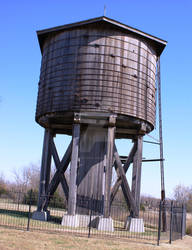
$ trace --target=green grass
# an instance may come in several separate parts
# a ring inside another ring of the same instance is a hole
[[[27,229],[28,217],[28,213],[29,205],[19,205],[20,211],[17,211],[18,205],[13,203],[0,203],[0,226],[7,226],[24,229]],[[30,219],[30,230],[54,231],[58,232],[60,231],[81,234],[88,235],[88,227],[79,227],[75,228],[63,226],[61,224],[62,216],[67,212],[63,209],[51,209],[51,214],[49,222]],[[133,233],[128,231],[124,229],[124,222],[116,219],[114,221],[114,232],[108,232],[98,231],[97,229],[91,228],[91,235],[111,236],[116,237],[114,236],[121,237],[129,237],[156,240],[157,236],[157,230],[154,226],[150,224],[145,224],[145,233]],[[37,207],[32,206],[30,211],[35,211]]]
[[[63,218],[56,216],[51,216],[49,221],[48,222],[44,221],[40,221],[31,219],[30,222],[30,229],[36,229],[56,231],[64,231],[80,233],[87,233],[88,235],[88,228],[86,227],[79,227],[75,228],[63,226],[61,224],[61,219]],[[10,210],[4,210],[0,209],[0,223],[1,225],[12,226],[16,228],[27,228],[28,216],[28,212],[22,212]],[[151,236],[155,237],[157,233],[157,231],[151,230],[149,228],[145,228],[145,232],[143,233],[131,233],[127,231],[123,228],[124,223],[116,221],[114,221],[114,225],[115,231],[113,232],[108,232],[98,231],[97,229],[91,228],[91,233],[94,234],[101,234],[121,236],[128,237],[134,235],[132,234],[139,236]]]

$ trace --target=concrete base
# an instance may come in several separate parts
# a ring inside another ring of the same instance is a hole
[[[32,219],[37,220],[44,221],[48,221],[50,217],[50,211],[36,211],[32,213]]]
[[[95,220],[96,227],[99,231],[103,231],[114,232],[114,227],[112,218],[110,216],[109,218],[97,217]],[[92,224],[94,222],[93,220]]]
[[[113,222],[112,218],[104,218],[100,216],[92,216],[91,218],[91,222],[90,221],[90,216],[88,215],[69,215],[65,214],[62,219],[62,223],[61,224],[62,226],[73,227],[87,227],[91,226],[92,227],[97,229],[100,231],[105,231],[114,232],[114,229]]]
[[[88,215],[77,215],[79,218],[79,226],[82,227],[89,227],[90,221],[90,216]],[[95,224],[95,219],[99,216],[91,216],[91,227],[96,227]]]
[[[130,232],[134,232],[143,233],[145,232],[143,219],[139,218],[134,218],[128,217],[125,223],[125,229],[129,231]]]
[[[79,216],[77,215],[67,215],[67,214],[63,216],[61,224],[62,226],[73,227],[79,227],[80,225]]]

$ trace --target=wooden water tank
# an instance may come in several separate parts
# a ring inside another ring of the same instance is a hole
[[[132,215],[138,216],[140,194],[142,150],[142,137],[145,133],[149,133],[154,127],[156,106],[155,101],[156,92],[155,83],[157,59],[166,45],[165,41],[106,17],[100,17],[80,22],[39,31],[38,37],[42,55],[42,60],[36,114],[36,121],[46,129],[43,150],[38,206],[38,211],[46,211],[50,196],[54,193],[60,180],[68,203],[68,215],[83,214],[88,215],[90,211],[90,199],[94,204],[94,212],[109,219],[111,202],[118,190],[118,185],[122,185],[126,201]],[[130,189],[116,149],[115,148],[115,138],[130,138],[134,140],[134,145],[129,155],[127,164],[133,163],[132,190]],[[72,142],[61,161],[59,160],[53,138],[58,133],[73,135]],[[115,163],[118,178],[122,179],[122,183],[116,185],[115,189],[111,190],[112,169]],[[53,157],[57,166],[57,170],[53,179],[49,182],[51,159]],[[64,176],[65,172],[70,160],[70,179],[68,183]]]
[[[157,58],[161,53],[166,43],[162,40],[105,17],[102,17],[82,22],[58,27],[37,32],[42,53],[42,60],[36,114],[36,121],[45,128],[62,129],[64,133],[71,134],[74,112],[82,113],[113,114],[117,114],[117,134],[119,128],[119,137],[124,137],[120,130],[122,128],[140,128],[140,125],[144,123],[146,128],[145,133],[149,132],[153,129],[155,122],[155,111],[156,107],[155,94],[156,90],[155,86],[156,64]]]

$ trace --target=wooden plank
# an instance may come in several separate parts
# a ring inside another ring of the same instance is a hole
[[[48,193],[51,195],[53,195],[57,188],[59,184],[60,180],[60,173],[63,173],[64,174],[71,159],[72,143],[73,142],[71,142],[68,147],[65,154],[64,155],[60,164],[60,167],[56,172],[49,186]]]
[[[52,137],[51,132],[50,130],[46,129],[45,130],[44,135],[44,139],[42,157],[41,167],[40,178],[40,183],[39,188],[38,201],[37,210],[41,212],[42,208],[43,201],[46,195],[47,194],[50,177],[51,159],[51,154],[50,141]]]
[[[73,130],[72,149],[71,162],[70,169],[70,173],[69,190],[68,209],[68,214],[73,215],[75,215],[76,209],[77,190],[77,169],[78,165],[79,149],[80,131],[80,124],[74,124],[73,126]]]
[[[139,40],[138,52],[137,65],[137,70],[136,75],[138,80],[137,85],[137,90],[138,88],[137,93],[137,105],[136,103],[137,113],[136,111],[137,116],[141,115],[139,113],[138,107],[141,105],[143,104],[140,104],[142,98],[141,97],[140,84],[141,86],[139,79],[141,77],[140,74],[140,65],[141,67],[140,62],[140,57],[141,51],[140,53],[141,47],[140,49],[141,43]]]
[[[156,57],[155,52],[151,49],[151,45],[144,42],[138,37],[134,38],[128,34],[124,34],[121,32],[114,33],[114,31],[97,29],[88,29],[68,31],[67,37],[64,32],[53,36],[53,38],[46,40],[46,47],[44,47],[38,96],[36,117],[37,121],[44,115],[55,112],[74,111],[85,111],[89,110],[96,111],[101,110],[105,112],[110,111],[119,114],[137,117],[153,125],[155,122],[155,89]]]
[[[69,189],[68,184],[64,174],[63,167],[60,162],[58,154],[53,140],[52,141],[52,153],[53,157],[58,173],[59,174],[57,174],[60,180],[65,196],[68,201],[68,197]]]
[[[135,141],[134,144],[130,152],[125,164],[124,164],[123,168],[125,173],[126,173],[131,163],[132,163],[135,152],[136,152],[137,144]],[[111,193],[110,203],[112,204],[112,203],[114,199],[116,194],[117,194],[118,190],[122,183],[121,177],[119,176],[116,181],[116,182],[113,187]],[[115,145],[115,149],[117,152],[117,149]]]
[[[110,116],[109,121],[108,134],[107,151],[106,158],[105,177],[105,181],[104,200],[104,217],[107,218],[110,216],[110,202],[111,188],[112,170],[113,164],[114,146],[115,131],[115,127],[116,117],[112,116]]]
[[[84,129],[81,133],[80,142],[80,148],[79,153],[80,163],[78,168],[77,181],[77,208],[76,213],[83,214],[89,214],[90,211],[89,202],[93,197],[94,203],[94,210],[97,214],[101,214],[102,210],[103,202],[102,198],[103,198],[102,188],[103,184],[104,160],[104,156],[106,155],[107,141],[107,129],[99,126],[90,126],[90,125]]]
[[[83,73],[78,73],[76,77],[69,71],[65,74],[64,75],[62,69],[60,75],[58,75],[54,77],[47,77],[47,81],[48,79],[51,83],[47,86],[44,84],[40,84],[39,89],[41,90],[45,90],[48,92],[49,90],[64,91],[71,91],[72,89],[70,85],[70,82],[75,80],[80,81],[82,80],[86,82],[82,86],[82,87],[86,87],[90,86],[89,80],[90,81],[94,81],[94,87],[98,79],[97,78],[98,71],[99,67],[97,69],[93,67],[94,68],[83,69],[86,71]],[[134,87],[135,91],[136,89],[135,83],[138,81],[141,83],[140,89],[144,89],[145,85],[145,74],[142,74],[140,78],[133,77],[133,75],[128,73],[129,72],[122,71],[122,76],[124,84],[122,87],[127,88]],[[110,81],[115,84],[114,78],[113,80],[113,75],[117,77],[119,76],[118,71],[110,69],[104,70],[105,74],[101,72],[100,77],[102,78],[104,86],[105,85],[107,85],[107,82]],[[151,78],[147,78],[147,82],[151,91],[155,92],[154,85],[154,79]],[[61,84],[62,81],[65,81],[66,84],[63,87]],[[111,87],[117,87],[112,84],[108,86]],[[53,79],[55,82],[54,86],[53,84]],[[117,84],[118,88],[122,88],[118,85]],[[122,82],[122,79],[119,81]]]
[[[142,156],[142,150],[143,138],[141,135],[137,140],[137,150],[134,156],[133,162],[132,179],[132,194],[134,198],[136,203],[136,207],[139,214],[140,204],[140,197],[141,179],[141,174]]]
[[[50,183],[48,189],[47,193],[46,202],[44,202],[43,209],[45,209],[46,210],[48,206],[50,198],[55,192],[60,182],[62,174],[63,176],[69,164],[71,158],[72,142],[71,142],[68,147],[63,157],[61,163],[60,161],[60,166],[57,170]],[[62,186],[63,188],[64,193],[67,201],[68,199],[68,185],[66,182],[65,184],[66,178],[63,182],[65,187]]]
[[[132,194],[128,183],[126,177],[124,169],[121,162],[120,158],[116,149],[116,147],[114,151],[114,152],[116,168],[117,173],[118,177],[120,177],[122,181],[121,185],[124,196],[130,211],[131,216],[135,217],[137,216],[137,212],[136,205],[134,198]]]

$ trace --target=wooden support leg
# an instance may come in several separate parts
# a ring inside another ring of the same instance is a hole
[[[143,137],[141,136],[139,136],[137,140],[137,150],[134,157],[133,162],[132,182],[132,194],[136,203],[137,213],[138,217],[139,216],[140,204],[140,197],[141,179],[141,173],[142,157],[142,153]]]
[[[115,126],[116,118],[113,116],[111,116],[109,121],[108,134],[107,151],[106,158],[105,177],[105,182],[104,201],[104,217],[107,218],[110,216],[110,204],[111,186],[112,172],[113,160],[114,146],[115,130]]]
[[[68,214],[71,215],[75,215],[76,209],[77,191],[77,176],[78,158],[79,149],[80,131],[80,124],[74,124],[73,130],[72,147],[71,163],[70,168],[70,175],[69,190],[68,209]]]
[[[38,199],[37,211],[42,211],[42,201],[45,197],[47,193],[50,177],[51,159],[51,154],[50,143],[52,136],[51,131],[47,129],[45,129],[44,138],[43,148],[42,157],[41,167],[40,178],[39,192]]]

